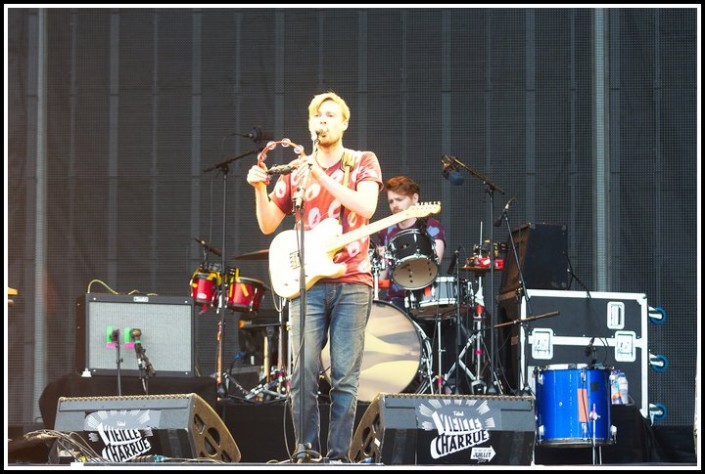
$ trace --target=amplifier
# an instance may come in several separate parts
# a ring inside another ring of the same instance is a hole
[[[182,376],[194,376],[194,345],[193,302],[192,298],[180,297],[133,295],[117,295],[88,293],[76,299],[76,367],[80,374],[87,370],[96,375],[117,375],[118,350],[121,358],[120,368],[122,373],[129,375],[138,375],[140,371],[132,331],[139,328],[139,341],[157,375]]]
[[[379,393],[358,423],[351,445],[350,458],[355,462],[371,461],[375,463],[417,465],[435,464],[482,465],[530,465],[533,459],[535,436],[534,403],[532,397],[394,394]]]

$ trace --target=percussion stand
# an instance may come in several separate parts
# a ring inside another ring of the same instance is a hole
[[[229,164],[237,160],[258,153],[260,149],[254,149],[240,155],[233,157],[203,170],[203,172],[209,172],[215,170],[220,170],[223,176],[223,193],[222,216],[222,243],[221,258],[223,277],[221,281],[221,288],[218,295],[218,301],[216,312],[218,314],[217,333],[216,379],[216,393],[218,399],[226,398],[227,392],[227,388],[224,382],[223,359],[223,333],[225,309],[224,298],[227,294],[228,286],[228,272],[226,268],[226,223],[227,214],[226,210],[227,204],[227,178],[230,169]]]
[[[250,400],[262,393],[279,399],[286,398],[288,390],[288,382],[291,369],[290,365],[286,369],[283,359],[283,341],[285,324],[283,314],[287,299],[283,297],[279,296],[279,304],[278,308],[279,318],[278,351],[277,364],[276,368],[272,368],[271,372],[267,372],[265,383],[261,383],[256,387],[249,391],[245,396],[245,400]],[[270,336],[269,332],[265,336],[264,342],[265,344],[264,350],[265,356],[264,367],[270,371],[269,363],[271,352]],[[288,353],[290,358],[291,350],[291,342],[288,338]],[[270,375],[274,375],[273,379]]]
[[[279,296],[279,305],[277,309],[279,314],[278,354],[277,361],[277,367],[270,374],[275,376],[272,380],[268,371],[266,375],[266,383],[262,383],[247,393],[244,399],[249,400],[262,393],[279,398],[285,398],[289,388],[287,383],[291,372],[291,365],[285,366],[283,359],[283,344],[285,324],[283,314],[287,299],[283,297]],[[265,358],[264,367],[268,370],[270,370],[269,363],[271,350],[271,346],[268,340],[270,335],[265,335]],[[288,337],[288,353],[290,361],[291,349],[291,341]],[[276,387],[276,391],[272,390]]]
[[[287,299],[280,296],[279,299],[279,306],[278,310],[279,320],[278,349],[276,378],[277,382],[277,392],[280,394],[285,394],[288,390],[287,380],[290,374],[291,367],[285,364],[283,357],[284,352],[283,347],[284,333],[286,324],[284,318],[284,306],[286,305]],[[289,340],[287,336],[288,345],[287,355],[291,354],[291,348]]]

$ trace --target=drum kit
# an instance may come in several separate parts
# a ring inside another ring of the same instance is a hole
[[[475,278],[461,278],[459,271],[454,275],[439,275],[439,264],[435,249],[435,240],[419,229],[412,228],[398,233],[390,241],[383,256],[371,246],[370,259],[374,284],[374,302],[368,323],[359,391],[360,400],[371,400],[380,391],[395,393],[443,393],[458,389],[459,384],[451,385],[453,375],[462,368],[474,389],[480,383],[485,353],[482,338],[484,318],[484,306],[482,280],[489,267],[489,258],[484,246],[474,245],[473,255],[457,269],[474,273]],[[441,361],[447,349],[443,347],[442,334],[446,321],[457,320],[459,332],[462,316],[472,314],[473,328],[468,338],[467,332],[457,338],[459,345],[457,359],[444,374]],[[391,304],[381,295],[389,283],[379,277],[386,270],[396,285],[404,290],[403,306]],[[470,347],[474,347],[472,353],[474,372],[464,363],[465,354]],[[393,369],[390,365],[389,356],[404,353],[403,357],[398,357]],[[503,259],[495,258],[495,269],[503,269]],[[433,326],[432,339],[421,327]],[[406,351],[399,351],[397,344],[406,344]],[[498,257],[502,247],[494,246]],[[388,325],[394,331],[384,331]],[[397,366],[410,369],[402,371]]]

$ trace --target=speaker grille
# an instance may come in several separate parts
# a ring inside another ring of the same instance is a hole
[[[101,375],[112,375],[117,373],[117,345],[111,342],[110,337],[112,330],[119,330],[119,339],[122,363],[120,370],[129,375],[138,375],[139,368],[134,345],[130,339],[130,330],[136,328],[141,330],[141,343],[150,362],[158,374],[176,376],[193,376],[193,305],[191,298],[150,296],[87,294],[77,298],[77,342],[76,365],[79,372],[88,369],[91,373]]]
[[[126,462],[158,455],[176,459],[208,459],[218,462],[235,463],[240,461],[240,452],[231,434],[211,406],[196,394],[174,394],[170,395],[59,398],[55,427],[55,431],[79,433],[99,457],[90,461]]]
[[[535,430],[533,399],[528,397],[440,395],[391,394],[380,393],[370,405],[357,426],[349,456],[355,462],[370,461],[387,464],[530,464],[533,457]]]

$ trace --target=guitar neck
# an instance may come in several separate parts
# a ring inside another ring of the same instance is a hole
[[[389,216],[373,223],[368,224],[359,228],[339,236],[334,242],[330,242],[328,247],[326,248],[326,252],[336,252],[350,243],[384,229],[392,225],[403,221],[411,217],[420,217],[411,208],[404,211]]]

